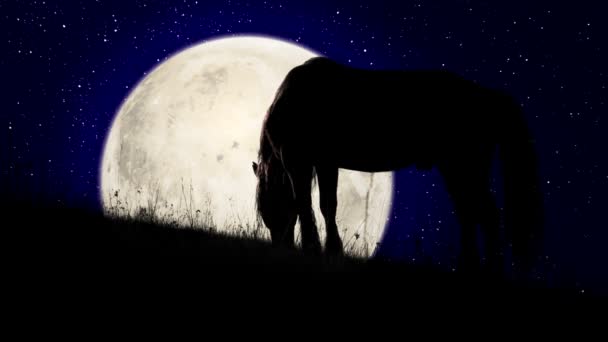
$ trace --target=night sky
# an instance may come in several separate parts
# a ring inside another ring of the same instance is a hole
[[[504,88],[522,104],[537,142],[547,219],[541,276],[551,286],[575,286],[581,291],[597,291],[608,295],[608,224],[606,218],[608,183],[607,133],[608,69],[607,23],[602,8],[585,2],[531,1],[478,2],[468,1],[299,1],[4,1],[0,2],[2,96],[4,107],[0,116],[0,191],[4,198],[100,209],[98,171],[104,140],[116,110],[138,81],[160,62],[189,45],[220,36],[259,34],[295,42],[346,64],[368,68],[446,68],[488,86]],[[397,172],[394,206],[387,236],[377,254],[418,264],[431,264],[450,269],[455,263],[459,232],[450,202],[437,172],[405,169]]]

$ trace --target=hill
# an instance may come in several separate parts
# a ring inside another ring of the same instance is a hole
[[[496,308],[523,308],[542,311],[569,306],[594,306],[605,305],[605,299],[580,294],[569,290],[515,285],[503,280],[495,280],[480,276],[470,276],[379,260],[366,260],[351,258],[333,259],[273,248],[267,241],[238,238],[192,229],[179,229],[142,222],[111,219],[98,213],[68,208],[37,208],[13,205],[4,208],[6,220],[2,230],[2,241],[6,264],[5,277],[17,289],[31,292],[60,293],[69,297],[86,290],[89,294],[97,288],[123,296],[148,291],[160,293],[178,288],[185,292],[208,293],[235,303],[254,300],[258,303],[279,302],[285,305],[294,301],[307,306],[307,298],[316,303],[324,301],[336,302],[338,311],[351,306],[380,309],[385,304],[406,306],[416,303],[448,305],[480,305]]]

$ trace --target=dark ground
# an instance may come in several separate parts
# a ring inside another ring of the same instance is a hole
[[[482,276],[473,277],[431,269],[390,263],[379,260],[366,261],[349,258],[334,260],[275,249],[265,242],[233,238],[193,230],[168,228],[144,223],[108,219],[97,213],[65,208],[36,208],[12,205],[3,207],[5,222],[2,226],[3,282],[10,289],[4,293],[28,293],[29,299],[59,301],[63,304],[85,298],[124,300],[137,297],[152,303],[168,296],[200,296],[229,305],[243,305],[294,310],[313,308],[345,314],[357,312],[369,313],[390,307],[398,312],[413,311],[413,305],[425,307],[486,308],[492,310],[514,309],[528,313],[538,313],[606,307],[606,299],[569,290],[516,285],[505,281],[494,281]]]

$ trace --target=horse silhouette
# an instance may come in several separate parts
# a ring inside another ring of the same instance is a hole
[[[273,244],[294,247],[294,225],[299,216],[301,231],[301,243],[304,250],[319,254],[322,250],[311,202],[312,180],[316,175],[320,193],[320,208],[326,224],[325,252],[336,255],[343,253],[343,246],[336,223],[338,172],[340,168],[366,172],[392,171],[411,166],[427,170],[435,167],[439,170],[453,203],[461,228],[461,252],[459,259],[462,267],[474,267],[481,263],[476,241],[477,225],[481,227],[485,240],[485,256],[489,267],[500,268],[503,261],[500,233],[501,216],[490,188],[493,158],[498,153],[502,162],[505,208],[504,222],[514,258],[522,264],[530,263],[534,243],[540,234],[542,197],[538,187],[536,154],[533,140],[520,107],[511,96],[500,90],[484,87],[445,70],[371,70],[348,67],[324,57],[315,57],[292,69],[282,82],[263,122],[257,163],[253,162],[253,170],[257,178],[256,202],[258,215],[270,231]]]

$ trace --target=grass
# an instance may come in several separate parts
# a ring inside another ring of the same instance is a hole
[[[508,306],[521,306],[543,308],[546,303],[553,305],[573,304],[600,305],[597,298],[568,291],[524,287],[479,276],[473,277],[456,273],[446,273],[428,266],[418,267],[381,260],[352,257],[337,258],[307,255],[298,250],[283,250],[272,247],[267,240],[244,234],[240,236],[212,231],[136,219],[109,217],[100,213],[60,207],[44,208],[13,204],[9,207],[4,206],[7,223],[1,231],[7,265],[3,274],[6,279],[17,280],[36,293],[40,287],[57,285],[58,291],[76,284],[80,286],[97,286],[105,284],[101,291],[124,286],[134,291],[152,288],[159,294],[170,288],[193,288],[211,296],[228,296],[233,299],[254,297],[273,300],[277,293],[285,292],[281,300],[297,300],[305,295],[315,301],[321,298],[345,305],[366,306],[386,302],[410,305],[412,301],[454,303],[475,302],[497,307]]]
[[[136,194],[124,194],[119,190],[113,190],[104,197],[104,207],[105,215],[111,218],[143,222],[181,229],[193,229],[235,237],[260,240],[270,240],[270,233],[260,221],[250,217],[243,217],[242,211],[238,209],[230,199],[231,218],[219,226],[212,212],[211,199],[207,196],[203,198],[202,203],[196,203],[192,185],[186,185],[182,179],[181,185],[180,200],[176,203],[160,202],[160,186],[152,184],[147,188],[152,190],[148,193],[142,193],[139,189]],[[361,232],[367,222],[362,222],[353,234],[347,234],[348,229],[338,221],[343,239],[345,254],[357,258],[367,258],[371,256],[373,250]],[[325,239],[324,221],[317,218],[317,223],[321,240]],[[296,246],[300,246],[299,222],[296,226],[295,237]]]

